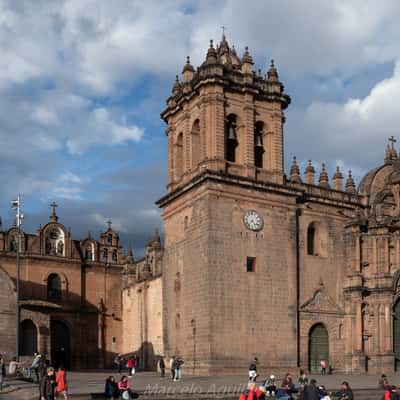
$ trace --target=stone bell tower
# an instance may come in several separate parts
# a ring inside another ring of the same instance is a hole
[[[272,203],[282,204],[286,201],[277,192],[268,199],[267,188],[276,188],[284,184],[283,137],[284,111],[290,102],[290,97],[285,93],[272,60],[266,75],[253,71],[253,61],[247,46],[241,59],[223,35],[218,47],[211,42],[204,62],[195,70],[188,57],[182,73],[182,80],[177,76],[165,110],[161,116],[167,125],[168,149],[168,193],[156,203],[162,208],[165,231],[165,250],[163,262],[164,338],[167,354],[185,357],[185,371],[195,373],[208,373],[230,367],[246,368],[250,357],[259,355],[258,342],[266,339],[262,332],[274,318],[273,313],[279,305],[263,293],[272,280],[296,279],[292,270],[282,277],[294,249],[290,250],[273,265],[266,262],[273,240],[279,240],[280,229],[288,231],[287,221],[273,221],[277,214],[270,208]],[[275,329],[283,329],[287,338],[287,350],[295,354],[295,337],[293,320],[286,320],[275,324]],[[282,359],[270,349],[265,356],[265,362],[287,366],[293,365],[292,356],[285,354]],[[290,294],[278,302],[281,308],[289,310],[294,307],[295,298]],[[246,318],[260,312],[258,323],[246,328]],[[276,222],[275,239],[270,236],[270,222]],[[261,293],[256,305],[251,290]],[[259,301],[264,303],[264,307],[258,308]]]
[[[177,77],[170,97],[167,102],[168,108],[162,113],[162,117],[167,124],[169,171],[168,190],[172,191],[179,185],[189,182],[195,175],[206,170],[241,176],[257,180],[267,180],[282,184],[283,178],[283,129],[284,117],[283,110],[288,106],[290,99],[283,91],[283,84],[279,81],[277,70],[272,61],[266,77],[262,75],[261,70],[256,74],[252,69],[253,61],[246,47],[243,57],[239,58],[234,47],[230,48],[224,34],[221,42],[215,49],[212,40],[204,62],[196,71],[190,63],[189,56],[183,70],[183,82]]]

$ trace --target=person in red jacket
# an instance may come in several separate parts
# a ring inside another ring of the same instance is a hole
[[[66,372],[64,367],[60,366],[56,374],[56,398],[60,395],[64,396],[64,400],[68,400],[68,389],[67,385]]]

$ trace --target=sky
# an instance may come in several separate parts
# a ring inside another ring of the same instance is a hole
[[[132,245],[135,255],[142,255],[145,244],[157,227],[162,231],[161,212],[153,203],[164,194],[167,178],[167,147],[164,124],[160,118],[176,74],[180,74],[188,54],[196,67],[204,61],[210,39],[220,40],[223,25],[230,45],[234,44],[240,56],[247,45],[258,69],[267,70],[270,59],[274,59],[280,78],[293,101],[286,112],[285,137],[285,162],[287,171],[295,154],[303,172],[308,159],[312,159],[318,172],[323,161],[331,178],[337,164],[346,171],[351,168],[357,182],[369,169],[382,164],[387,137],[398,135],[400,123],[400,2],[393,0],[370,1],[366,0],[277,0],[159,1],[112,0],[0,0],[0,213],[5,229],[14,224],[9,202],[21,192],[25,217],[23,230],[30,232],[47,223],[52,200],[57,203],[60,222],[71,228],[74,239],[86,238],[89,230],[94,237],[106,229],[106,220],[111,219],[125,246]]]

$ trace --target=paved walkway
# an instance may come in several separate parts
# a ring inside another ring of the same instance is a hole
[[[169,378],[161,378],[154,373],[142,372],[131,378],[131,384],[134,390],[148,394],[187,394],[191,393],[196,394],[204,393],[208,394],[219,393],[224,393],[231,394],[238,393],[246,386],[247,382],[246,376],[200,377],[196,377],[184,376],[182,381],[174,382]],[[104,383],[107,376],[113,375],[118,379],[119,375],[113,371],[94,372],[68,372],[69,391],[71,395],[80,395],[92,393],[102,393],[104,390]],[[375,375],[352,375],[335,374],[323,376],[309,376],[315,378],[319,384],[325,385],[330,390],[334,390],[339,389],[341,383],[345,380],[349,382],[353,389],[376,389],[379,376]],[[7,381],[3,392],[0,396],[0,400],[27,399],[32,399],[38,392],[37,385],[23,381],[14,380]],[[400,374],[389,375],[389,382],[392,384],[400,385]],[[278,382],[280,381],[282,377],[278,377]]]

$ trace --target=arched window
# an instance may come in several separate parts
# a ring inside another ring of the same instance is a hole
[[[115,263],[117,263],[117,250],[113,250],[112,255],[112,261]]]
[[[48,300],[58,301],[61,300],[62,295],[61,284],[61,280],[58,274],[50,274],[47,281],[47,296]]]
[[[63,256],[65,255],[65,237],[64,232],[60,229],[56,227],[49,230],[46,235],[46,239],[45,246],[46,254],[52,255]]]
[[[237,119],[235,114],[229,114],[226,119],[225,126],[225,159],[230,162],[236,162],[236,149],[238,145],[237,135],[236,131],[237,123]]]
[[[263,128],[264,124],[262,121],[258,121],[255,123],[254,136],[254,156],[255,166],[258,168],[263,168],[263,156],[264,152],[263,141]]]
[[[192,169],[195,169],[198,165],[201,158],[201,153],[200,132],[200,123],[198,119],[194,122],[191,133],[191,156],[192,154],[191,160],[192,164],[191,165]]]
[[[315,244],[315,240],[316,230],[314,224],[312,224],[314,223],[310,224],[307,230],[307,254],[310,255],[317,255],[316,253]]]
[[[88,261],[94,261],[94,247],[93,243],[88,243],[85,250],[85,260]]]
[[[307,254],[309,255],[326,257],[328,249],[328,233],[326,225],[318,221],[314,221],[308,225],[307,232]]]
[[[113,241],[113,236],[110,232],[110,234],[108,234],[107,239],[107,243],[110,245],[112,245]]]
[[[20,325],[20,355],[25,356],[33,356],[37,351],[37,329],[34,323],[30,320],[23,320]]]

